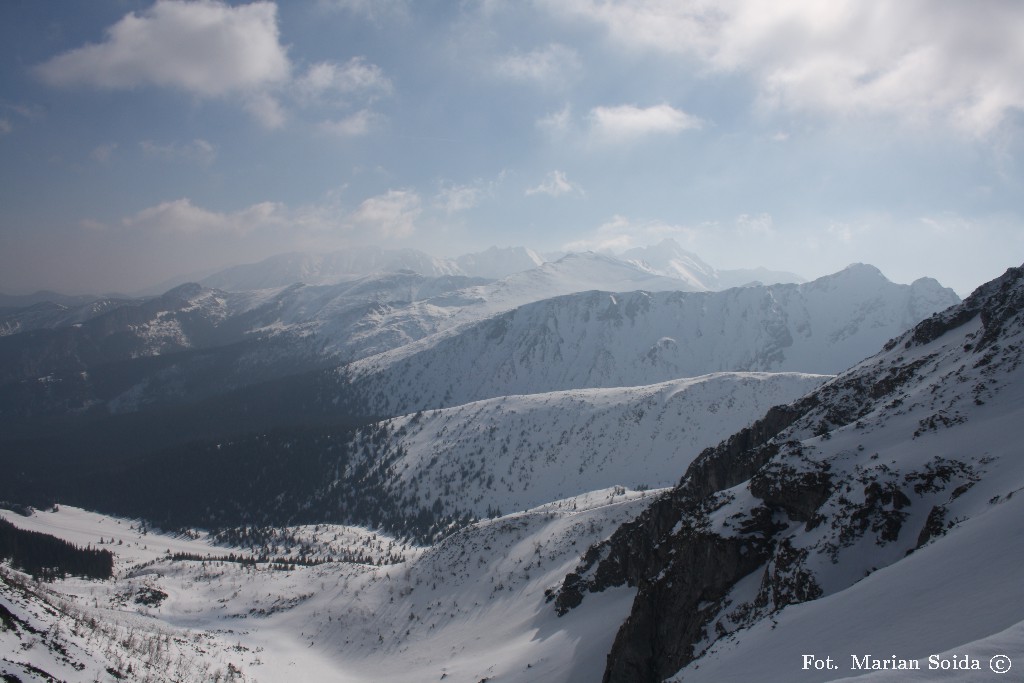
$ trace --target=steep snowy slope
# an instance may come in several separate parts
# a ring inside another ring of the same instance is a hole
[[[634,265],[613,257],[592,252],[569,254],[556,261],[545,263],[533,269],[512,274],[489,288],[487,298],[492,304],[492,311],[508,310],[522,304],[566,294],[595,290],[621,292],[640,290],[651,291],[696,291],[700,288],[678,278],[649,272]]]
[[[279,291],[260,305],[238,317],[238,326],[250,335],[316,338],[326,354],[337,354],[345,359],[359,358],[398,347],[450,327],[454,312],[478,302],[473,290],[487,282],[478,278],[446,275],[430,277],[408,272],[375,274],[336,284],[316,286],[297,284]]]
[[[688,283],[692,291],[717,290],[717,274],[714,268],[705,262],[697,255],[684,249],[672,239],[666,239],[656,245],[631,249],[621,254],[619,258],[652,273],[678,278]]]
[[[680,289],[681,281],[642,272],[620,261],[594,254],[574,255],[493,281],[461,276],[426,277],[412,272],[378,274],[330,286],[314,287],[299,285],[287,288],[247,315],[245,326],[253,332],[317,336],[328,351],[339,353],[346,359],[355,359],[397,348],[432,334],[554,296],[590,290],[602,286],[616,290],[647,289],[653,291]]]
[[[678,278],[687,282],[693,290],[700,291],[704,290],[715,291],[757,283],[768,285],[780,283],[801,283],[806,281],[796,274],[782,271],[774,271],[763,267],[748,269],[718,270],[706,263],[697,255],[684,249],[674,240],[669,238],[656,245],[631,249],[619,255],[620,259],[627,261],[648,272]]]
[[[510,247],[504,248],[492,247],[482,252],[461,255],[453,260],[464,275],[493,279],[499,279],[517,272],[528,270],[544,264],[544,259],[531,249],[520,247]]]
[[[790,406],[771,409],[762,420],[695,459],[677,489],[588,555],[562,587],[557,604],[563,613],[603,588],[620,585],[643,585],[610,653],[604,681],[660,681],[675,674],[680,681],[822,681],[868,673],[853,663],[853,656],[914,661],[927,670],[929,655],[947,652],[978,660],[986,672],[965,674],[955,680],[988,680],[988,659],[997,645],[1011,647],[1005,654],[1020,661],[1022,646],[1010,637],[1024,620],[1024,584],[1020,580],[1024,464],[1016,437],[1024,412],[1024,268],[1015,268],[975,292],[960,305],[928,318],[869,358]],[[802,654],[830,657],[840,668],[802,669]]]
[[[556,298],[524,306],[473,325],[464,326],[355,363],[352,367],[357,385],[364,387],[370,405],[392,414],[448,406],[501,395],[534,393],[571,388],[633,386],[720,371],[789,371],[832,373],[848,367],[932,312],[958,302],[955,293],[926,278],[909,285],[894,285],[872,266],[857,265],[807,284],[734,289],[721,292],[636,292],[621,294],[594,292]]]
[[[616,486],[657,488],[674,484],[685,467],[703,449],[752,422],[772,406],[794,400],[820,385],[828,376],[789,373],[726,373],[633,388],[576,390],[526,396],[509,396],[387,420],[387,452],[399,454],[388,461],[390,499],[410,501],[411,508],[432,508],[450,514],[469,512],[475,518],[524,509],[588,491]]]

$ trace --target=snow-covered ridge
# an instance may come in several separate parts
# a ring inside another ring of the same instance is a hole
[[[410,272],[367,276],[354,281],[316,287],[298,285],[281,290],[261,306],[248,313],[251,333],[315,334],[329,351],[340,354],[347,359],[356,359],[398,348],[428,336],[555,296],[603,288],[619,291],[641,289],[660,291],[680,289],[681,281],[642,272],[617,260],[595,254],[574,255],[493,281],[457,276],[425,276]]]
[[[323,253],[291,253],[276,255],[259,262],[230,267],[199,280],[204,286],[229,291],[239,291],[283,287],[298,283],[310,285],[328,285],[386,272],[410,271],[428,277],[455,275],[498,279],[543,266],[546,259],[531,249],[524,247],[492,247],[482,252],[465,254],[452,258],[437,258],[415,249],[386,249],[378,247],[353,247],[345,250]],[[640,272],[673,280],[675,288],[691,291],[714,291],[758,281],[767,284],[804,281],[797,274],[760,268],[741,270],[717,270],[670,238],[656,245],[631,249],[617,255],[601,253],[602,257]],[[615,289],[608,285],[599,289]],[[580,256],[574,252],[567,256]],[[550,260],[560,260],[564,255]]]
[[[497,279],[542,265],[545,260],[535,252],[522,247],[492,248],[482,252],[463,255],[453,259],[436,258],[416,249],[390,249],[368,246],[323,253],[289,253],[277,255],[256,263],[234,266],[203,278],[200,283],[211,288],[236,291],[284,287],[299,283],[310,285],[329,285],[377,274],[407,271],[427,277],[452,276],[464,276]]]
[[[859,265],[803,285],[756,286],[717,292],[634,292],[617,294],[594,292],[558,297],[520,307],[477,323],[447,330],[385,353],[361,360],[351,366],[356,383],[364,383],[369,401],[383,412],[398,413],[460,404],[495,396],[536,393],[573,388],[635,386],[722,371],[792,371],[829,374],[840,371],[867,356],[925,316],[959,302],[954,292],[929,279],[903,286],[889,282],[875,267]]]
[[[462,255],[453,260],[464,275],[495,279],[499,279],[517,272],[528,270],[542,265],[545,261],[541,256],[531,249],[520,247],[492,247],[482,252]]]
[[[717,291],[734,287],[756,284],[803,283],[804,279],[793,273],[771,270],[763,267],[748,269],[719,270],[704,262],[698,255],[684,249],[673,239],[666,239],[656,245],[636,248],[625,251],[618,257],[650,273],[677,278],[687,282],[692,291]]]
[[[0,328],[13,332],[42,328],[53,333],[37,337],[10,333],[0,365],[0,377],[19,380],[53,377],[73,383],[74,400],[88,406],[111,399],[81,385],[91,366],[137,358],[270,340],[277,348],[264,354],[270,363],[313,365],[331,356],[348,362],[375,356],[371,364],[378,369],[429,348],[447,346],[464,330],[472,337],[477,322],[499,337],[501,358],[476,359],[477,347],[458,350],[465,359],[485,364],[473,371],[485,377],[501,362],[514,363],[525,355],[524,370],[543,360],[554,367],[579,346],[575,376],[540,385],[531,380],[458,396],[458,403],[506,393],[529,393],[583,386],[631,386],[715,371],[742,370],[836,372],[919,319],[957,300],[953,294],[927,278],[908,286],[894,285],[870,266],[858,266],[805,285],[779,285],[689,296],[678,292],[692,287],[679,278],[655,274],[609,255],[578,253],[493,281],[459,275],[422,275],[411,271],[379,273],[330,285],[303,285],[232,292],[187,283],[151,300],[97,302],[75,309],[20,310],[0,317]],[[655,304],[637,300],[637,294],[621,295],[610,308],[588,291],[631,292],[647,291]],[[626,343],[610,338],[622,334],[621,315],[631,318]],[[415,402],[396,407],[394,414],[423,407]],[[515,346],[497,326],[523,338]],[[284,358],[291,347],[301,349],[300,358]],[[128,391],[145,393],[145,381]],[[556,358],[534,357],[550,351]],[[470,345],[488,345],[490,337]]]
[[[574,390],[523,396],[507,396],[388,420],[391,448],[402,453],[389,467],[393,498],[415,500],[423,509],[436,505],[446,512],[469,512],[476,517],[531,508],[546,502],[614,486],[658,488],[673,485],[687,465],[702,450],[751,422],[773,405],[792,401],[820,385],[830,377],[795,373],[723,373],[641,387]]]

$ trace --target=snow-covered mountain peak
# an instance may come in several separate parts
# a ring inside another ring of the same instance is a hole
[[[464,275],[494,279],[498,279],[542,265],[545,261],[541,256],[532,250],[525,247],[501,247],[493,246],[482,252],[462,255],[453,260]]]
[[[817,278],[814,282],[824,286],[841,283],[845,285],[856,284],[863,286],[876,286],[891,282],[878,268],[872,265],[858,262],[853,263],[834,273]]]
[[[677,278],[687,283],[689,289],[696,291],[718,289],[718,277],[715,269],[702,260],[695,254],[685,250],[673,239],[667,238],[655,245],[630,249],[621,255],[622,259],[652,273]]]
[[[192,299],[204,292],[210,290],[197,283],[192,282],[182,284],[169,290],[158,298],[168,301],[175,301],[184,302]]]
[[[691,284],[673,275],[661,274],[608,254],[590,251],[567,254],[557,261],[543,264],[539,269],[560,280],[567,283],[574,280],[579,284],[571,291],[578,292],[593,289],[602,291],[621,292],[640,290],[655,291],[701,291],[704,287]]]

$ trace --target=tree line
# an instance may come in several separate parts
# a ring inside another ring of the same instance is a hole
[[[30,574],[35,578],[48,581],[72,575],[95,579],[109,579],[113,574],[114,556],[110,551],[91,548],[81,548],[56,537],[37,532],[20,529],[6,520],[0,519],[0,559],[9,560],[13,567]]]

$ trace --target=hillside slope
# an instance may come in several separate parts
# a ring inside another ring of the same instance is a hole
[[[385,488],[391,501],[406,500],[410,510],[429,508],[451,515],[465,513],[477,518],[524,509],[587,492],[616,486],[660,488],[676,483],[678,475],[701,450],[752,422],[770,407],[800,397],[827,380],[828,376],[793,373],[723,373],[641,387],[575,390],[523,396],[509,396],[395,418],[359,433],[351,450],[357,451],[364,441],[387,465]],[[382,428],[387,440],[384,444],[364,433]]]
[[[622,294],[595,292],[559,297],[523,306],[472,325],[462,326],[352,364],[355,386],[363,388],[368,405],[385,415],[461,404],[501,395],[537,393],[575,388],[635,386],[723,371],[792,371],[830,374],[846,369],[929,314],[959,302],[956,294],[925,278],[910,285],[893,285],[874,267],[859,265],[803,285],[758,286],[717,292],[634,292]]]
[[[693,461],[680,485],[636,521],[621,528],[608,543],[592,548],[559,592],[558,609],[565,614],[595,591],[622,584],[641,586],[630,615],[620,629],[608,660],[604,681],[744,681],[828,680],[866,673],[851,666],[852,655],[926,662],[929,655],[952,651],[978,659],[1008,639],[1024,618],[1024,585],[1020,581],[1023,469],[1016,436],[1024,411],[1024,268],[1015,268],[975,292],[961,304],[925,320],[874,355],[793,404],[771,410],[758,422]],[[841,663],[841,670],[800,670],[801,653],[815,653]],[[1021,656],[1017,640],[1005,654]]]
[[[17,572],[0,567],[0,672],[25,681],[132,681],[201,680],[266,681],[299,680],[323,683],[404,683],[413,679],[473,683],[488,679],[525,683],[541,680],[585,683],[600,675],[603,657],[635,591],[610,591],[568,618],[558,618],[545,604],[545,592],[578,561],[579,552],[643,510],[656,494],[607,490],[594,492],[473,525],[429,548],[410,548],[378,534],[331,525],[279,530],[278,537],[295,537],[320,560],[327,542],[355,556],[383,548],[384,564],[338,561],[338,549],[331,550],[334,560],[308,566],[239,560],[240,548],[207,546],[206,539],[183,540],[152,531],[140,535],[128,520],[92,515],[75,510],[37,513],[27,523],[38,530],[74,538],[108,538],[122,568],[115,580],[103,582],[69,579],[47,586],[34,585]],[[163,554],[163,548],[192,548],[192,560]]]

